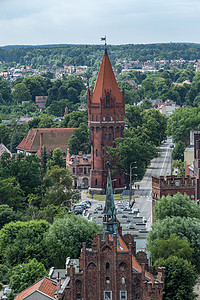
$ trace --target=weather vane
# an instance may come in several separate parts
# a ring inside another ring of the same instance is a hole
[[[107,44],[106,43],[106,37],[107,36],[103,37],[102,36],[101,41],[105,41],[105,48]]]

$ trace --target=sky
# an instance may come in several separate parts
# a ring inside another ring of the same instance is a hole
[[[0,0],[0,46],[11,45],[33,45],[56,44],[101,44],[100,39],[106,35],[108,44],[137,44],[179,42],[189,42],[200,43],[200,0],[195,1],[193,0]]]

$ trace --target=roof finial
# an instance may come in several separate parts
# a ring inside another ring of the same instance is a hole
[[[107,49],[106,36],[102,38],[101,37],[101,41],[105,41],[105,54],[107,54]]]

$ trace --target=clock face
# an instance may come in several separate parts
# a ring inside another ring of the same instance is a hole
[[[180,185],[180,181],[175,181],[175,185],[178,186]]]

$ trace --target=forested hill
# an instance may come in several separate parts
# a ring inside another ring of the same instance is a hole
[[[104,45],[47,45],[43,46],[14,46],[0,47],[0,61],[7,63],[16,63],[30,65],[49,65],[54,63],[58,63],[68,65],[86,65],[91,67],[100,62],[104,49]],[[108,49],[110,58],[113,63],[118,59],[122,60],[133,61],[137,60],[144,61],[154,59],[154,53],[156,53],[156,60],[163,60],[182,59],[189,60],[200,59],[200,44],[184,43],[167,43],[163,44],[141,44],[133,45],[135,44],[123,45],[108,45]]]

